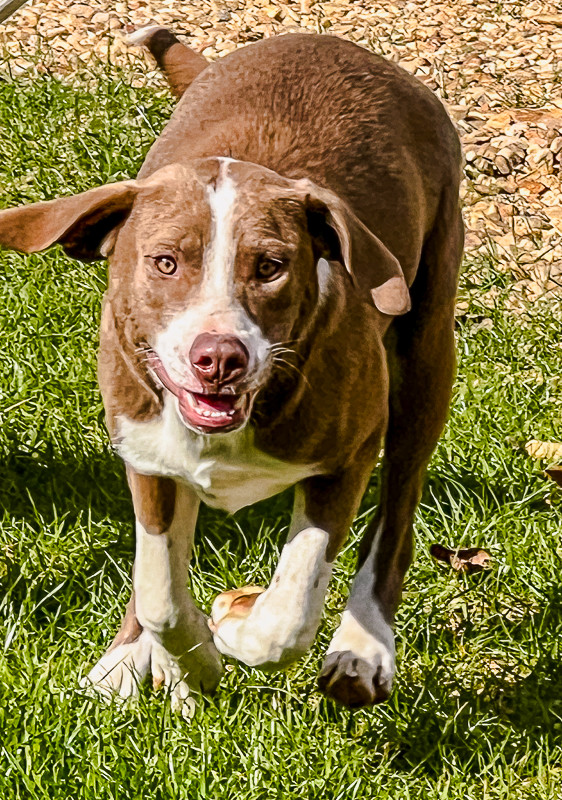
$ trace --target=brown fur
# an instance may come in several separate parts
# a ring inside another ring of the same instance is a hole
[[[381,506],[361,545],[360,564],[366,556],[376,533],[380,535],[374,591],[390,623],[399,600],[403,578],[412,554],[412,523],[426,465],[446,417],[454,368],[453,305],[462,246],[462,226],[459,213],[460,149],[457,135],[441,103],[422,84],[395,65],[333,36],[292,35],[262,41],[204,67],[173,42],[159,58],[181,100],[168,125],[151,149],[137,179],[48,204],[0,213],[0,242],[17,249],[35,250],[59,240],[71,254],[90,259],[102,250],[110,254],[110,275],[102,323],[99,376],[111,432],[118,413],[140,421],[152,418],[162,410],[162,390],[151,378],[142,359],[142,342],[197,293],[200,265],[211,224],[204,198],[205,186],[217,178],[218,157],[230,157],[244,195],[239,229],[253,232],[254,240],[239,243],[235,269],[236,293],[269,340],[292,342],[294,369],[287,373],[274,367],[256,402],[252,418],[258,448],[285,461],[319,464],[322,474],[303,482],[307,519],[330,532],[329,559],[334,559],[356,512],[386,431]],[[252,281],[252,257],[272,229],[291,251],[291,277],[277,294],[269,294]],[[323,669],[320,686],[335,699],[354,706],[384,699],[383,689],[355,683],[348,653],[330,655]],[[136,508],[154,533],[164,530],[173,504],[172,481],[133,474],[130,478]],[[162,236],[171,240],[179,262],[178,274],[164,279],[141,264]],[[326,298],[319,298],[315,264],[321,255],[331,261],[331,286]]]
[[[151,28],[148,37],[142,42],[150,51],[156,60],[159,67],[165,73],[172,91],[177,97],[181,97],[187,88],[198,74],[204,70],[208,64],[205,58],[182,44],[172,32],[164,28]]]

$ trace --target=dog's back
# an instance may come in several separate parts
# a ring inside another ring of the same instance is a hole
[[[259,164],[291,178],[308,177],[344,198],[370,230],[378,234],[400,262],[410,283],[420,259],[422,245],[434,222],[443,194],[448,192],[457,202],[460,177],[460,150],[458,137],[441,103],[426,87],[399,67],[345,40],[302,33],[264,40],[237,51],[208,66],[187,88],[168,126],[152,148],[139,176],[143,177],[169,163],[184,163],[194,158],[221,155]]]

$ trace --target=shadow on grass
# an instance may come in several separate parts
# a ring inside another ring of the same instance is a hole
[[[27,452],[15,447],[0,464],[0,507],[6,520],[13,520],[18,536],[23,529],[24,536],[17,547],[5,546],[0,563],[0,582],[15,604],[41,597],[40,615],[47,615],[60,607],[70,609],[88,602],[88,586],[92,577],[103,571],[115,590],[123,583],[123,573],[130,574],[134,557],[134,515],[123,463],[109,448],[100,453],[85,453],[81,458],[72,453],[52,455],[48,452]],[[215,555],[227,539],[232,558],[242,558],[250,541],[259,536],[265,519],[270,524],[269,539],[275,543],[285,537],[284,526],[289,524],[292,494],[287,493],[244,509],[234,517],[202,505],[196,538],[199,568],[204,572],[213,571]],[[52,558],[52,546],[60,548],[58,569],[41,569],[42,563]],[[63,572],[69,576],[63,593],[49,599],[48,595],[60,580]],[[29,549],[37,541],[36,561],[39,568],[35,572],[30,567]],[[52,545],[51,540],[55,532],[59,545]],[[72,545],[59,544],[63,539],[74,541]],[[22,530],[18,521],[26,522]]]
[[[47,524],[54,519],[65,517],[70,525],[86,512],[90,513],[94,521],[110,518],[118,522],[129,521],[132,513],[124,469],[120,460],[109,451],[77,459],[73,454],[58,456],[16,450],[7,455],[0,467],[0,507],[12,517],[24,518],[34,527],[42,521]]]
[[[562,630],[562,586],[555,583],[545,588],[542,609],[510,624],[522,657],[528,656],[529,673],[523,678],[504,674],[479,676],[478,687],[467,687],[461,676],[448,674],[444,668],[424,672],[422,680],[403,681],[384,715],[374,714],[358,741],[368,750],[379,752],[383,743],[397,770],[421,770],[434,777],[441,775],[445,755],[463,764],[467,774],[478,774],[484,753],[502,752],[502,757],[510,762],[525,754],[533,739],[556,741],[562,732],[562,669],[558,654],[540,650],[545,631]],[[0,503],[9,516],[25,519],[38,534],[44,526],[62,518],[69,529],[88,513],[94,522],[114,521],[117,534],[109,545],[92,544],[92,548],[83,548],[62,595],[43,599],[50,589],[49,577],[17,581],[20,564],[12,560],[12,600],[20,602],[31,595],[42,599],[36,615],[36,624],[63,610],[58,629],[63,637],[65,612],[89,603],[88,580],[112,560],[121,560],[127,573],[133,560],[132,508],[122,462],[108,450],[78,459],[71,455],[62,458],[31,454],[14,449],[0,466]],[[204,506],[199,524],[199,568],[205,571],[213,568],[213,548],[218,549],[227,535],[231,556],[243,558],[247,544],[237,532],[240,528],[249,540],[259,535],[264,519],[274,522],[268,534],[273,544],[281,544],[290,515],[292,493],[288,492],[243,510],[233,518]],[[376,473],[363,500],[360,514],[373,510],[379,484]],[[432,472],[429,477],[434,495],[445,504],[448,496],[440,476]],[[343,725],[346,713],[327,704],[326,713]],[[116,587],[121,580],[116,567],[110,565],[108,578]],[[442,629],[432,636],[436,649],[444,634]],[[532,624],[538,644],[523,630]]]
[[[409,773],[414,769],[435,778],[442,774],[444,760],[461,766],[466,775],[479,776],[484,764],[498,753],[505,763],[520,763],[523,773],[528,760],[531,772],[536,771],[533,752],[538,746],[555,749],[562,733],[562,666],[558,642],[562,640],[562,585],[554,583],[545,591],[543,608],[528,617],[510,623],[515,639],[519,639],[519,663],[523,675],[507,670],[474,674],[475,686],[469,686],[461,673],[449,674],[445,667],[425,671],[422,681],[403,682],[390,702],[392,707],[360,736],[360,742],[368,750],[379,752],[385,742],[386,755],[391,755],[394,767]]]
[[[72,454],[57,456],[26,452],[16,449],[7,455],[0,465],[0,508],[10,517],[24,519],[39,532],[41,528],[58,519],[65,519],[69,528],[87,513],[94,522],[110,520],[118,524],[131,522],[133,516],[132,503],[127,483],[123,461],[109,450],[94,455],[86,454],[80,459]],[[264,517],[273,520],[282,516],[288,521],[292,504],[292,490],[242,510],[236,514],[235,519],[250,530],[258,529]],[[211,533],[217,529],[217,523],[229,518],[225,512],[201,505],[201,524],[211,532],[210,537],[215,544],[221,540]],[[241,540],[239,546],[244,546]]]
[[[497,509],[521,500],[520,493],[521,486],[508,475],[502,475],[498,472],[493,481],[487,476],[482,476],[468,468],[457,466],[453,478],[438,467],[430,468],[424,488],[422,501],[427,507],[435,503],[440,509],[442,514],[448,518],[453,519],[457,508],[468,500],[479,508],[485,514],[490,509]],[[533,496],[525,496],[525,507],[530,511],[544,512],[549,506],[544,495],[537,493]],[[538,489],[546,483],[539,475],[527,476],[527,481],[534,480]]]

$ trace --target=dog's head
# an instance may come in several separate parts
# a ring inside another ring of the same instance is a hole
[[[403,314],[409,307],[409,296],[400,265],[383,244],[364,226],[338,197],[306,180],[289,180],[257,165],[216,158],[194,162],[191,166],[173,165],[162,168],[147,179],[110,184],[79,195],[0,212],[0,244],[25,252],[39,251],[57,242],[72,256],[85,261],[108,255],[110,259],[109,300],[122,347],[135,367],[177,398],[177,409],[185,425],[199,432],[224,432],[242,426],[249,417],[254,399],[269,377],[273,361],[303,335],[330,292],[334,271],[343,268],[365,299],[387,315]]]

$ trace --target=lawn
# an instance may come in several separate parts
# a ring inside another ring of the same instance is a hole
[[[400,798],[463,800],[562,798],[562,492],[542,475],[545,464],[529,459],[522,446],[529,438],[560,441],[561,373],[560,306],[541,301],[515,314],[507,302],[512,276],[499,268],[493,253],[465,260],[460,297],[469,304],[458,324],[459,368],[449,423],[433,458],[416,525],[417,559],[410,571],[396,626],[399,664],[395,691],[387,705],[351,713],[323,699],[315,687],[317,672],[347,594],[358,538],[374,512],[378,486],[376,473],[346,548],[338,560],[322,627],[311,654],[288,671],[271,676],[232,662],[214,698],[201,699],[191,725],[172,715],[165,699],[146,688],[137,704],[106,706],[79,693],[77,680],[103,651],[116,629],[129,592],[133,548],[132,511],[122,466],[107,444],[95,371],[97,328],[105,275],[105,264],[81,265],[55,250],[29,258],[2,252],[0,431],[0,591],[2,651],[0,658],[0,798],[148,798],[279,799]],[[132,88],[125,73],[102,69],[76,76],[70,86],[51,76],[0,81],[0,204],[7,206],[71,193],[136,174],[146,151],[170,114],[172,103],[166,91]],[[291,497],[281,496],[231,517],[206,509],[200,519],[192,575],[192,591],[206,610],[217,592],[236,585],[267,582],[287,528]],[[492,570],[476,576],[458,575],[435,564],[427,552],[434,541],[453,546],[483,546],[494,556]]]

